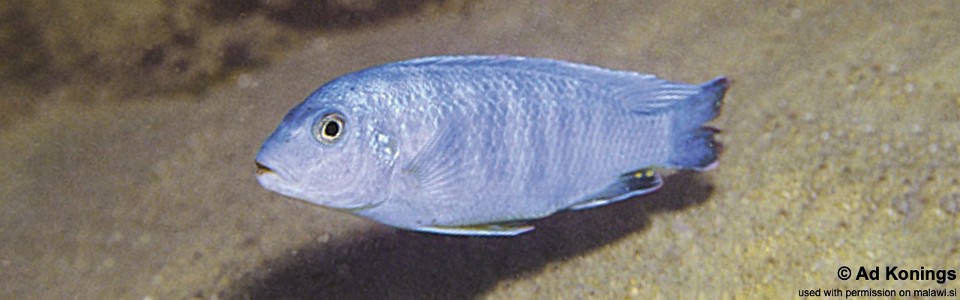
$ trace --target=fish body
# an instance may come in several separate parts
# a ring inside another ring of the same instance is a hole
[[[589,208],[652,192],[661,186],[663,180],[652,168],[707,170],[718,161],[712,129],[703,125],[716,116],[729,82],[723,76],[699,85],[665,81],[652,75],[608,69],[548,59],[502,56],[444,56],[422,58],[382,65],[346,75],[325,84],[287,114],[275,132],[266,140],[257,157],[258,180],[268,190],[328,207],[341,209],[399,228],[443,234],[480,235],[515,235],[533,229],[519,221],[542,218],[560,210]]]

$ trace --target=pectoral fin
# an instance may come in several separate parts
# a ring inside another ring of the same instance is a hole
[[[410,176],[413,190],[416,194],[411,197],[434,199],[440,201],[454,201],[461,197],[459,186],[468,179],[470,172],[464,171],[465,165],[463,159],[463,142],[457,139],[461,138],[459,127],[453,123],[443,127],[434,136],[431,140],[412,160],[409,164],[403,167],[402,172]]]
[[[606,189],[590,197],[589,200],[572,205],[567,209],[572,210],[580,210],[598,207],[626,199],[632,197],[647,194],[656,191],[662,186],[663,182],[661,175],[652,169],[641,169],[636,171],[625,174],[620,177],[618,182],[611,185]]]

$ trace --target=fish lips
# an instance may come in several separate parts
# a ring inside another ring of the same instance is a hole
[[[286,178],[269,166],[258,160],[256,163],[256,176],[259,183],[268,190],[281,194],[297,198],[299,193],[290,187],[289,178]]]
[[[258,177],[263,175],[266,174],[276,174],[271,168],[258,161],[256,161],[256,168],[257,166],[256,174]]]
[[[384,202],[384,200],[359,203],[352,205],[332,205],[324,201],[307,191],[296,188],[295,177],[291,179],[258,160],[256,162],[256,175],[259,183],[266,189],[279,194],[323,206],[353,212],[357,212],[370,209],[378,206]]]

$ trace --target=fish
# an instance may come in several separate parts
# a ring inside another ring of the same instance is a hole
[[[352,213],[396,228],[443,235],[488,236],[515,236],[535,229],[529,222],[565,210],[584,210],[655,192],[663,185],[663,170],[707,171],[717,166],[719,145],[713,136],[720,131],[705,124],[717,116],[730,81],[722,75],[699,85],[670,81],[648,74],[606,68],[546,58],[470,55],[424,57],[380,65],[349,73],[324,84],[286,114],[274,132],[266,139],[255,159],[257,181],[267,190],[322,206]]]

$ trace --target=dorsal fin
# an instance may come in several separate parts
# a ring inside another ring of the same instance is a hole
[[[627,86],[617,92],[616,98],[621,99],[626,107],[634,112],[642,114],[655,114],[675,106],[683,104],[689,99],[703,92],[703,88],[700,86],[676,82],[667,81],[656,77],[650,77],[646,78],[641,78],[632,82]]]

